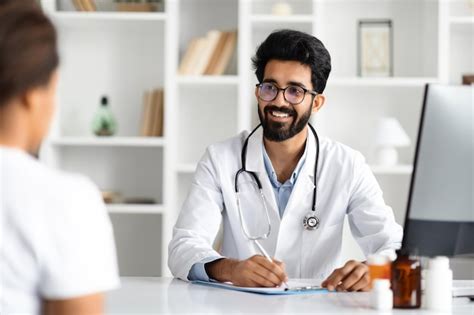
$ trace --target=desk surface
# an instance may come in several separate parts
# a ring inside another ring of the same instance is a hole
[[[145,314],[149,313],[160,314],[188,314],[192,313],[211,314],[237,313],[252,314],[262,313],[283,314],[310,313],[315,314],[378,314],[378,312],[369,308],[369,293],[321,293],[309,295],[283,296],[266,296],[202,286],[188,283],[180,280],[169,278],[122,278],[122,288],[107,295],[106,314]],[[453,299],[453,310],[452,315],[463,314],[470,315],[474,314],[474,303],[464,299]],[[431,314],[425,310],[397,310],[393,309],[392,314]]]

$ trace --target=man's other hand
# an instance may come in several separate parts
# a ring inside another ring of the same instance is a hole
[[[342,267],[334,270],[330,276],[325,280],[323,281],[321,285],[326,288],[330,291],[336,290],[337,291],[370,291],[370,279],[368,266],[363,263],[352,260],[348,262]]]

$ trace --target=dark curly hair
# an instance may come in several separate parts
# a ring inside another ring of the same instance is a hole
[[[285,29],[272,32],[258,48],[255,55],[252,59],[253,66],[255,70],[255,74],[260,83],[263,80],[265,67],[268,62],[273,59],[278,60],[283,60],[298,61],[303,64],[308,65],[311,69],[311,79],[314,91],[321,94],[324,90],[331,70],[331,59],[329,53],[321,41],[315,37],[306,33],[294,30]]]

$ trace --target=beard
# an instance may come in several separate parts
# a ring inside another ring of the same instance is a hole
[[[281,142],[291,138],[303,130],[306,126],[309,121],[312,111],[311,105],[308,109],[300,118],[296,111],[290,107],[278,107],[274,105],[267,105],[262,112],[257,106],[258,113],[263,130],[263,134],[265,138],[271,141],[277,142]],[[293,121],[290,123],[283,123],[281,122],[271,121],[265,117],[269,116],[273,110],[282,112],[287,114],[291,117],[293,117]]]

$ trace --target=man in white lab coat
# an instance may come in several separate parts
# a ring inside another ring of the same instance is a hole
[[[259,47],[253,61],[258,82],[255,91],[261,125],[252,135],[245,131],[231,139],[210,146],[198,165],[189,194],[174,228],[173,238],[169,245],[169,267],[174,276],[187,280],[207,280],[228,281],[243,286],[279,286],[289,278],[318,278],[330,290],[366,291],[369,287],[368,267],[362,262],[350,261],[338,269],[344,218],[347,214],[352,234],[365,254],[390,254],[401,245],[402,229],[395,221],[391,208],[385,204],[378,184],[361,154],[342,144],[317,136],[308,125],[309,117],[321,109],[325,100],[323,93],[331,69],[330,56],[323,44],[316,37],[297,31],[283,30],[272,33]],[[218,252],[212,247],[222,221],[224,239]],[[257,180],[261,182],[267,213],[255,187]],[[239,212],[236,187],[239,192],[242,217]],[[245,170],[236,181],[236,174],[243,166]],[[259,236],[259,245],[248,237]],[[262,255],[268,253],[271,259]]]

